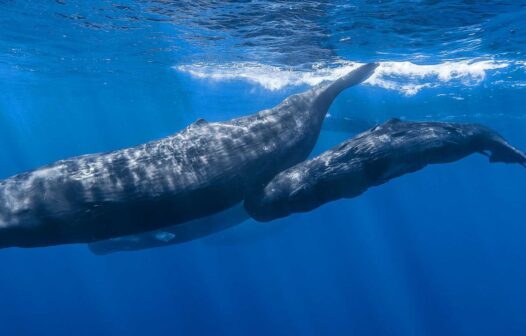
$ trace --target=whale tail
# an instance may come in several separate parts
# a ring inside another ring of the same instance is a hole
[[[511,145],[503,138],[499,134],[494,134],[491,138],[491,142],[488,149],[490,153],[488,156],[491,163],[501,162],[502,163],[516,163],[521,165],[526,168],[526,154]]]
[[[493,163],[497,162],[508,163],[517,163],[521,165],[526,168],[526,155],[522,152],[512,146],[505,143],[504,145],[493,149],[489,159]]]

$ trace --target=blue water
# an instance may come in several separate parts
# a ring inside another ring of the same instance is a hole
[[[126,147],[172,134],[199,118],[223,120],[271,107],[290,94],[299,92],[357,62],[382,61],[376,79],[344,92],[329,111],[334,118],[352,117],[374,123],[396,116],[404,119],[479,122],[496,129],[517,147],[526,150],[526,1],[411,0],[343,1],[87,1],[3,1],[0,9],[0,178],[6,177],[65,157]],[[370,190],[358,198],[331,203],[309,213],[295,215],[268,225],[251,221],[241,230],[172,247],[94,257],[84,245],[0,250],[0,335],[526,335],[526,244],[525,209],[526,171],[520,166],[489,164],[483,156],[473,156],[453,164],[433,166]],[[324,129],[313,155],[327,149],[353,135]]]

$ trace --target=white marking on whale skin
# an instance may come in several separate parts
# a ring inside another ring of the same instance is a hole
[[[174,234],[169,232],[161,231],[163,232],[159,232],[155,233],[155,238],[160,241],[165,242],[165,243],[170,241],[174,239],[177,236]]]

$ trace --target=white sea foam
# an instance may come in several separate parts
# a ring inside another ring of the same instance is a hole
[[[480,84],[486,77],[488,71],[509,67],[509,63],[485,60],[483,61],[465,61],[447,62],[431,65],[419,65],[409,62],[383,62],[372,77],[368,79],[367,83],[387,89],[397,90],[407,95],[414,95],[424,88],[436,87],[450,82],[459,83],[465,86],[472,86]]]
[[[374,75],[369,78],[365,83],[370,85],[398,91],[406,95],[414,95],[423,89],[435,87],[449,83],[470,86],[478,85],[486,78],[488,71],[509,67],[509,63],[490,60],[462,60],[429,65],[420,65],[409,62],[381,62]],[[343,75],[362,64],[348,61],[341,61],[331,66],[315,65],[310,71],[290,69],[284,69],[279,67],[255,63],[206,64],[202,63],[174,66],[175,70],[190,74],[192,77],[217,81],[234,80],[243,80],[260,85],[264,88],[270,90],[278,90],[288,86],[309,85],[315,85],[327,80],[333,80]]]
[[[319,67],[315,67],[310,71],[301,71],[290,69],[283,69],[278,67],[256,63],[233,63],[220,65],[200,63],[195,64],[174,66],[176,70],[187,73],[194,77],[204,79],[209,79],[218,81],[231,80],[245,80],[260,85],[266,89],[271,90],[278,90],[288,86],[309,85],[313,86],[327,80],[332,80],[339,77],[358,66],[360,64],[348,62],[350,63],[331,69]]]

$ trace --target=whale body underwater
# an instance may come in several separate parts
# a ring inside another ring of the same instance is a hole
[[[420,170],[430,164],[450,163],[475,153],[479,153],[489,157],[490,162],[515,163],[526,167],[526,155],[506,142],[502,136],[482,125],[439,122],[405,122],[398,119],[391,119],[385,123],[375,127],[333,148],[310,160],[302,162],[279,173],[263,188],[249,195],[245,201],[245,208],[251,217],[259,221],[268,221],[287,216],[293,213],[310,211],[326,203],[343,198],[352,198],[360,195],[372,187],[383,184],[397,177]]]
[[[488,156],[491,162],[516,163],[526,167],[526,155],[509,144],[498,134],[490,129],[481,125],[440,122],[408,122],[397,119],[393,119],[374,127],[309,160],[304,161],[279,173],[263,187],[248,194],[243,204],[247,214],[238,206],[215,216],[145,234],[117,238],[90,244],[92,252],[100,254],[172,245],[218,232],[239,224],[250,217],[261,222],[271,221],[294,213],[310,211],[324,204],[342,198],[351,198],[361,195],[369,188],[383,184],[397,177],[420,170],[427,165],[453,162],[475,153],[479,153]]]
[[[252,218],[258,221],[269,221],[297,212],[308,211],[334,200],[358,196],[370,187],[382,184],[394,178],[420,169],[428,164],[452,162],[476,152],[489,156],[491,162],[519,163],[526,167],[526,156],[506,142],[500,135],[481,125],[432,122],[404,122],[394,119],[371,129],[310,160],[306,160],[316,142],[329,107],[338,94],[348,87],[361,83],[373,73],[377,65],[372,63],[361,66],[333,82],[321,84],[303,93],[290,96],[274,108],[229,121],[209,123],[201,119],[172,136],[134,147],[108,153],[87,155],[64,160],[0,181],[0,247],[33,247],[75,243],[88,243],[92,252],[99,254],[164,246],[185,242],[227,229]]]
[[[360,66],[346,75],[330,83],[323,83],[303,93],[290,96],[274,108],[224,122],[197,121],[175,135],[134,147],[107,153],[86,155],[64,160],[0,181],[0,247],[34,247],[73,243],[85,243],[150,231],[187,222],[226,210],[242,202],[246,195],[261,187],[279,172],[306,159],[316,143],[323,121],[332,102],[344,89],[362,82],[370,76],[378,65],[373,63]]]

